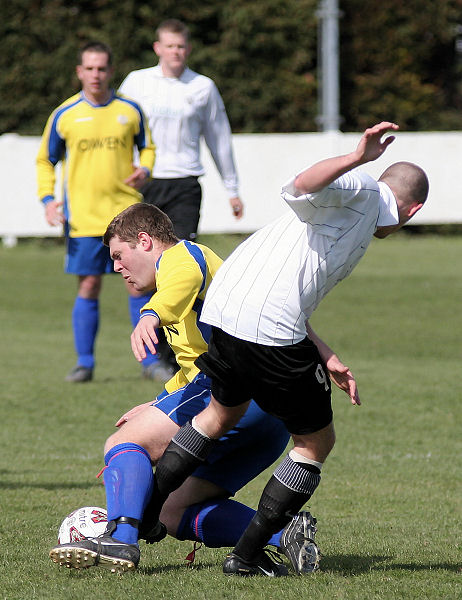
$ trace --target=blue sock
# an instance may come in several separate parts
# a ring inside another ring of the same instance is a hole
[[[75,349],[78,357],[77,364],[84,367],[93,368],[95,363],[94,358],[94,345],[98,329],[99,321],[99,303],[98,299],[88,299],[77,296],[74,305],[72,313],[72,320],[74,336]]]
[[[147,503],[152,493],[153,481],[153,473],[149,455],[144,448],[134,443],[123,443],[113,447],[105,456],[104,480],[106,492],[108,521],[114,520],[122,516],[141,520]],[[112,535],[120,541],[133,544],[138,542],[138,529],[126,523],[118,525]]]
[[[234,547],[256,512],[247,506],[233,500],[226,499],[209,501],[189,506],[186,510],[179,525],[176,538],[180,540],[202,541],[207,547]],[[277,546],[282,532],[277,532],[268,543]]]
[[[152,296],[152,292],[138,297],[133,296],[129,296],[129,310],[132,326],[135,327],[139,321],[141,308],[149,301]],[[158,361],[157,355],[153,355],[146,347],[147,356],[142,362],[143,367],[146,367]]]

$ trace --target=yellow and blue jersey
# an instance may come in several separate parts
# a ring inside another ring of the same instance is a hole
[[[112,218],[129,206],[141,200],[141,193],[123,182],[133,172],[134,146],[138,148],[140,166],[151,172],[154,163],[155,151],[150,132],[142,112],[137,103],[113,92],[108,102],[103,105],[94,105],[80,92],[65,101],[51,114],[44,131],[37,159],[37,172],[39,197],[45,203],[54,199],[55,165],[62,160],[62,191],[65,216],[69,226],[69,236],[74,237],[102,236]]]
[[[199,371],[194,362],[199,355],[207,351],[211,328],[199,321],[201,313],[203,301],[211,281],[222,261],[210,248],[184,240],[164,251],[156,263],[156,291],[150,300],[141,310],[141,314],[155,314],[159,319],[170,345],[176,356],[180,369],[165,385],[166,391],[171,392],[192,381]]]

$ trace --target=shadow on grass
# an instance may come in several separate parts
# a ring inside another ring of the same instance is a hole
[[[0,481],[0,489],[7,489],[11,490],[32,488],[35,489],[41,489],[51,491],[70,489],[78,489],[87,490],[92,487],[101,487],[99,482],[94,483],[86,482],[78,483],[74,482],[64,483],[40,483],[42,482],[30,483],[8,482]]]
[[[138,568],[138,572],[145,575],[158,575],[168,573],[170,572],[183,571],[186,569],[189,571],[199,571],[208,570],[212,568],[221,568],[221,564],[217,564],[216,562],[202,562],[200,563],[196,563],[192,566],[183,563],[163,565],[159,565],[155,567],[144,566]]]
[[[382,564],[386,561],[394,560],[388,556],[374,556],[366,557],[358,555],[353,555],[344,556],[336,555],[328,557],[323,557],[320,574],[334,573],[339,575],[351,577],[356,576],[372,571],[384,571],[389,572],[405,570],[406,571],[421,571],[444,570],[456,573],[460,573],[460,565],[445,563],[431,563],[427,564],[415,563],[398,563]],[[220,568],[221,564],[213,562],[207,562],[195,563],[192,567],[185,564],[172,564],[153,566],[147,566],[139,567],[138,572],[148,576],[151,575],[158,575],[180,571],[187,569],[193,571],[202,571],[211,569]]]
[[[339,574],[346,576],[352,576],[371,571],[382,571],[387,572],[403,570],[410,571],[428,571],[440,569],[455,572],[460,572],[460,565],[445,563],[429,563],[425,564],[419,563],[394,563],[392,557],[388,556],[337,555],[323,556],[321,567],[321,571],[326,573],[329,572]]]

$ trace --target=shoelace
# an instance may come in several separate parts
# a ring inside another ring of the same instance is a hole
[[[269,559],[278,564],[283,564],[283,560],[278,552],[267,547],[266,547],[261,550],[267,555]]]
[[[193,546],[193,550],[185,557],[185,559],[188,563],[188,567],[192,566],[195,560],[195,556],[197,551],[203,546],[202,542],[199,542],[195,541]]]

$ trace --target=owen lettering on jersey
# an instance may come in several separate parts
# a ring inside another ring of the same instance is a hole
[[[116,150],[120,147],[127,148],[127,143],[125,139],[113,136],[108,136],[103,138],[84,138],[79,140],[78,145],[78,151],[83,152],[101,149]]]

